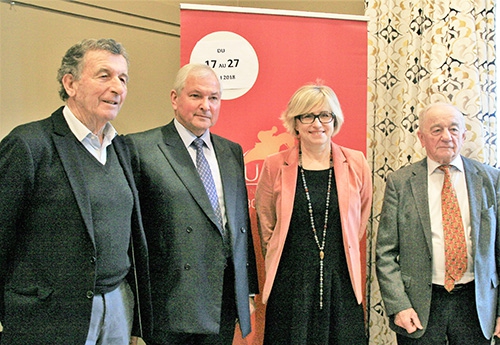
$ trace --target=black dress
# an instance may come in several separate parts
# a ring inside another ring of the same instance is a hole
[[[314,238],[308,210],[307,201],[299,169],[293,212],[290,226],[271,293],[267,304],[264,345],[333,345],[367,345],[367,340],[365,335],[364,318],[362,305],[358,305],[350,280],[345,256],[334,173],[332,182],[324,258],[323,309],[320,310],[320,280],[320,261],[319,250]],[[318,239],[322,243],[329,170],[315,171],[304,170],[310,196]]]

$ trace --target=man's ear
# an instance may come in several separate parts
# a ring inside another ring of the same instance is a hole
[[[171,104],[174,110],[177,110],[177,100],[178,96],[176,90],[172,89],[170,93]]]
[[[67,94],[71,97],[76,93],[75,86],[75,79],[73,75],[71,74],[65,74],[62,79],[62,83],[65,89]]]
[[[425,142],[423,136],[423,134],[420,129],[418,130],[417,131],[417,137],[418,137],[420,142],[423,148],[424,147],[425,149],[425,144],[424,146]]]

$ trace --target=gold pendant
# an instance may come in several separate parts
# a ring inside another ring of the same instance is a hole
[[[319,254],[320,258],[320,260],[323,260],[324,258],[324,252],[321,250]]]

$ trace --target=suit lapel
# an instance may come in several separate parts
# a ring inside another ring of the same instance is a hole
[[[481,216],[480,212],[482,211],[483,207],[481,204],[483,187],[483,181],[482,176],[476,167],[469,162],[468,158],[462,157],[466,182],[469,201],[470,219],[472,242],[473,246],[478,243],[479,237],[478,238]],[[473,248],[474,253],[475,248]]]
[[[432,235],[430,217],[428,195],[428,183],[427,160],[424,159],[412,165],[412,176],[410,179],[410,186],[420,221],[428,247],[430,253],[432,253]]]
[[[240,166],[232,154],[231,150],[226,145],[222,145],[222,143],[218,137],[212,135],[211,138],[217,158],[224,192],[224,203],[227,219],[231,230],[234,231],[234,227],[232,225],[233,220],[237,219],[235,212],[236,199],[239,197],[237,194],[238,189],[236,176],[241,176]]]
[[[349,166],[346,160],[346,158],[340,147],[332,142],[331,145],[335,178],[337,192],[339,205],[339,210],[341,218],[341,224],[347,224],[348,220],[349,208],[350,201],[349,199],[350,195],[349,191],[350,187],[349,174]]]
[[[126,157],[128,157],[127,156],[124,151],[124,143],[123,143],[121,138],[117,136],[113,139],[112,144],[119,161],[121,167],[123,171],[129,185],[130,186],[134,185],[133,184],[133,173],[132,173],[130,164]]]
[[[137,190],[135,186],[134,178],[129,157],[125,152],[126,145],[121,137],[118,136],[113,139],[112,144],[118,158],[121,167],[123,171],[126,178],[128,184],[133,195],[134,204],[134,208],[133,212],[136,212],[140,219],[138,201],[139,199]]]
[[[68,178],[83,219],[92,240],[94,243],[94,234],[92,220],[90,200],[82,171],[81,162],[77,153],[80,149],[78,146],[79,144],[67,124],[62,113],[62,108],[52,115],[54,127],[54,132],[52,136],[56,150],[61,160],[64,169]]]
[[[163,137],[163,141],[158,144],[160,149],[169,163],[172,169],[196,202],[197,202],[205,213],[212,221],[216,226],[218,223],[216,217],[207,194],[193,162],[172,121],[162,129]]]
[[[281,215],[282,219],[281,223],[283,226],[281,233],[286,236],[293,211],[293,207],[295,198],[298,174],[298,147],[296,146],[288,151],[288,155],[284,157],[283,164],[281,168],[281,184],[279,187],[281,191]]]

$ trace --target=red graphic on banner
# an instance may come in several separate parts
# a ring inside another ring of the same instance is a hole
[[[263,160],[269,155],[277,152],[284,148],[293,147],[295,140],[291,135],[287,133],[283,133],[276,135],[275,134],[278,130],[276,126],[273,126],[271,130],[266,130],[260,131],[257,135],[258,141],[253,148],[246,152],[244,158],[245,164],[248,164],[252,162],[257,161]]]

